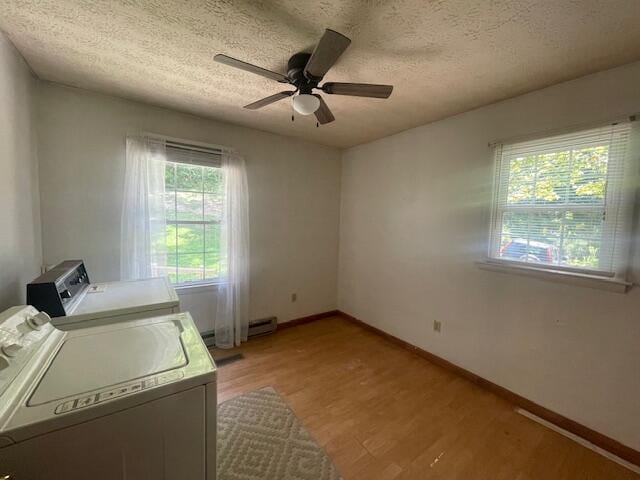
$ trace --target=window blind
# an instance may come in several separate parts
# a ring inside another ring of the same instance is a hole
[[[547,268],[582,271],[603,276],[615,276],[619,274],[625,260],[624,241],[626,217],[624,205],[624,174],[632,123],[626,122],[617,124],[522,142],[500,144],[496,146],[496,176],[489,257],[515,262],[521,262]]]
[[[166,142],[166,155],[169,162],[182,163],[212,167],[221,167],[221,152],[218,150],[172,142]]]

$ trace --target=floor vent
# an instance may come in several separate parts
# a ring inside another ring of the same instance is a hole
[[[249,324],[248,336],[250,337],[272,333],[277,329],[277,317],[274,316],[258,320],[252,321]],[[202,338],[207,346],[214,346],[215,342],[215,331],[207,331],[201,333]]]
[[[215,360],[217,367],[222,367],[238,361],[244,359],[244,358],[243,354],[239,353],[235,354]]]

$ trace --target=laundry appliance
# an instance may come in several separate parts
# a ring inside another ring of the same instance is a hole
[[[182,480],[215,480],[216,471],[216,367],[189,314],[180,313],[61,332],[52,325],[47,314],[27,306],[12,308],[0,314],[0,478],[25,479],[105,480],[178,478]]]
[[[27,285],[27,303],[49,314],[53,319],[53,323],[58,329],[68,330],[94,326],[127,320],[180,312],[179,297],[166,277],[161,277],[138,280],[101,283],[91,283],[83,260],[67,260],[55,266]]]

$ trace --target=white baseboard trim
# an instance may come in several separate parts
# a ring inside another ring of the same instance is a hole
[[[517,408],[516,412],[564,436],[589,449],[626,468],[633,472],[640,474],[640,467],[625,460],[595,445],[581,437],[561,428],[556,425],[541,418],[530,412],[521,408]]]

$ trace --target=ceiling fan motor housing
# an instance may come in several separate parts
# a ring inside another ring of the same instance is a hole
[[[289,59],[288,63],[287,76],[291,81],[300,91],[300,93],[306,94],[311,93],[312,89],[317,87],[318,82],[322,79],[310,79],[305,76],[304,70],[312,54],[309,53],[300,52],[295,54]]]

